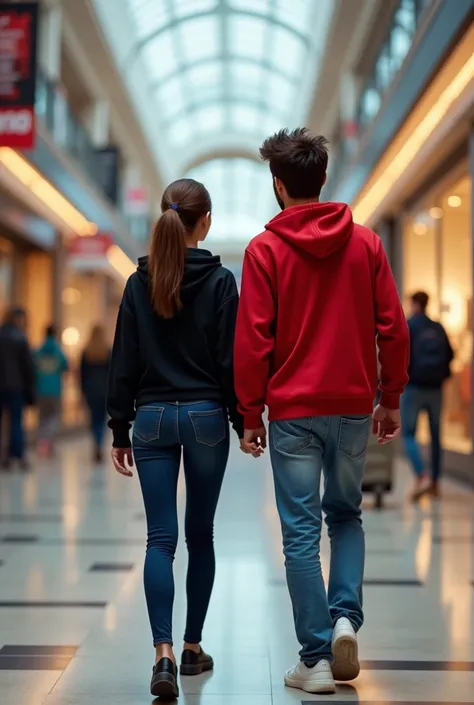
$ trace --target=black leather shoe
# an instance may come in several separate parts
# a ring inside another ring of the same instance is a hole
[[[162,658],[153,668],[150,690],[152,695],[164,699],[172,700],[179,697],[179,689],[177,683],[177,667],[171,659],[167,658]]]
[[[180,670],[180,675],[190,676],[199,675],[204,672],[211,671],[214,667],[214,663],[212,657],[208,655],[201,649],[199,653],[197,653],[189,649],[185,649],[182,654]]]

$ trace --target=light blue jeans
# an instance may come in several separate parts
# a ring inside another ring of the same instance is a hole
[[[442,388],[426,388],[408,385],[401,399],[402,435],[405,448],[414,472],[418,477],[423,476],[425,469],[425,465],[421,448],[416,438],[416,433],[419,415],[422,411],[426,411],[428,415],[431,438],[431,455],[432,463],[431,470],[433,482],[439,480],[441,472],[441,461],[442,457],[441,440]]]
[[[369,416],[356,416],[350,417],[330,416],[302,418],[286,421],[270,422],[270,449],[274,478],[277,505],[281,521],[287,580],[292,603],[297,637],[302,647],[300,654],[301,660],[310,668],[322,659],[332,660],[331,645],[333,626],[340,617],[348,617],[357,632],[363,622],[362,593],[365,553],[365,542],[361,519],[362,482],[371,422]],[[322,510],[325,514],[331,545],[331,556],[328,595],[325,588],[320,563],[320,542],[322,522]],[[324,475],[324,491],[322,501],[320,495],[320,482],[322,470]]]

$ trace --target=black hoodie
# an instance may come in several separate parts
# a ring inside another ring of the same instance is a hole
[[[142,405],[159,401],[192,401],[217,400],[227,407],[232,424],[240,438],[243,434],[243,420],[238,412],[233,380],[233,349],[238,300],[238,291],[233,274],[221,265],[220,258],[205,250],[189,248],[181,290],[183,309],[171,319],[163,319],[153,311],[146,257],[140,259],[138,269],[127,282],[119,312],[111,362],[107,406],[110,417],[109,426],[113,431],[115,447],[130,447],[129,428],[135,417],[135,409]]]

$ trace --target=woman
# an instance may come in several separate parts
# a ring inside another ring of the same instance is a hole
[[[213,660],[200,647],[203,626],[212,592],[215,570],[213,539],[213,522],[229,451],[228,413],[239,438],[243,435],[243,422],[238,412],[233,383],[233,342],[238,300],[235,278],[209,251],[198,249],[198,243],[206,238],[211,224],[211,198],[203,185],[191,179],[181,179],[168,186],[161,201],[162,214],[154,228],[149,256],[139,260],[138,271],[130,277],[125,289],[119,314],[112,357],[108,401],[109,423],[114,435],[112,458],[118,472],[131,477],[132,455],[129,430],[134,418],[133,453],[141,485],[147,518],[148,540],[144,574],[145,591],[156,653],[151,685],[152,696],[178,697],[177,675],[171,628],[174,588],[172,567],[178,536],[177,511],[177,483],[182,454],[186,481],[186,508],[185,529],[189,558],[187,581],[188,612],[180,672],[186,675],[196,675],[213,668]]]
[[[80,370],[82,392],[89,410],[90,418],[90,426],[94,443],[94,460],[100,464],[103,460],[103,441],[106,424],[106,409],[107,385],[110,362],[110,349],[107,343],[105,331],[101,324],[93,327],[89,341],[82,355]]]

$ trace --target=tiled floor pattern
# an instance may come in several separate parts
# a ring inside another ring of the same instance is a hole
[[[398,465],[396,491],[383,512],[372,511],[370,497],[366,504],[367,561],[365,587],[366,622],[360,636],[363,672],[354,684],[340,685],[336,697],[316,696],[284,689],[282,674],[297,658],[298,647],[293,632],[291,609],[285,584],[280,535],[267,456],[256,462],[233,449],[216,522],[217,577],[203,644],[215,657],[216,671],[202,678],[181,678],[183,705],[290,705],[358,703],[362,705],[413,705],[421,703],[474,704],[474,553],[474,495],[448,483],[443,501],[436,506],[427,501],[416,508],[405,501],[408,478],[403,463]],[[0,474],[0,705],[145,705],[154,702],[148,691],[153,656],[142,589],[142,574],[145,528],[138,482],[90,465],[82,442],[66,443],[53,466],[40,462],[32,474]],[[182,542],[175,561],[176,587],[175,632],[178,653],[185,614],[185,549]],[[323,543],[323,564],[327,571],[327,539]]]
[[[65,669],[77,651],[79,647],[57,646],[23,646],[19,645],[11,646],[5,645],[0,650],[0,670],[7,671],[19,670],[20,671],[61,671]]]

